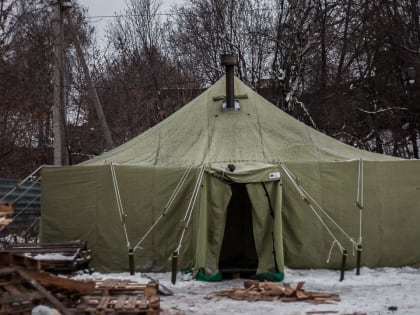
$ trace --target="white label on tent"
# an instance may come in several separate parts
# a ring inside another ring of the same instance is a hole
[[[279,179],[280,177],[280,172],[272,172],[274,173],[269,173],[269,179]]]

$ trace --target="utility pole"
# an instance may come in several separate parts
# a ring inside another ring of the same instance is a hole
[[[80,43],[79,39],[77,35],[75,35],[75,39],[74,41],[76,52],[84,73],[85,74],[85,78],[89,88],[89,92],[92,100],[102,129],[104,134],[107,146],[107,149],[112,149],[114,146],[114,144],[110,130],[107,123],[99,97],[97,93],[96,87],[94,85],[86,62],[84,56]]]
[[[61,166],[68,165],[69,161],[65,131],[66,115],[65,97],[64,76],[64,45],[63,22],[63,10],[68,8],[68,0],[64,6],[61,0],[57,0],[54,6],[52,24],[53,22],[54,46],[54,74],[53,78],[54,86],[53,124],[54,142],[54,165]]]

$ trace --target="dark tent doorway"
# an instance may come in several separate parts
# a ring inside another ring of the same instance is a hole
[[[242,277],[251,275],[255,275],[258,264],[258,258],[256,250],[253,228],[252,211],[252,205],[245,184],[231,183],[232,196],[228,205],[223,240],[219,260],[219,269],[224,277],[230,277],[234,274],[238,274]]]

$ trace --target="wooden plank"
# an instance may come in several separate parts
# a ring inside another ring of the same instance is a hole
[[[22,294],[22,292],[17,289],[16,286],[12,285],[6,285],[2,287],[10,294],[13,295],[18,296]]]
[[[127,310],[131,310],[135,309],[137,301],[137,297],[135,296],[127,296],[126,307]]]
[[[130,284],[135,286],[137,284],[138,286],[138,283],[134,282],[130,281],[132,280],[123,279],[121,280],[120,280],[113,286],[118,287],[125,287],[129,285]]]
[[[116,286],[120,281],[119,279],[106,279],[101,282],[97,282],[98,284],[97,288],[98,287],[101,288],[103,287],[108,288],[112,288]]]
[[[253,288],[258,288],[260,284],[260,281],[258,280],[245,280],[244,282],[244,286],[246,289]]]
[[[148,301],[149,307],[150,308],[156,309],[160,310],[160,297],[158,295],[154,295],[156,296],[149,297]]]
[[[21,295],[15,296],[17,295],[4,295],[0,296],[0,305],[15,303],[27,302],[31,302],[34,300],[38,300],[42,298],[42,295],[37,292],[31,292],[33,293],[29,293]]]
[[[25,315],[31,314],[31,311],[34,306],[35,305],[31,304],[25,303],[26,304],[21,304],[10,306],[12,305],[3,305],[0,309],[0,314],[8,315],[12,314]]]
[[[158,284],[155,282],[151,282],[145,287],[144,291],[144,295],[148,297],[156,295],[158,292]]]
[[[12,266],[17,265],[26,267],[28,269],[33,270],[37,270],[37,271],[41,270],[41,262],[31,257],[28,257],[24,255],[16,253],[8,252],[0,252],[0,260],[4,266]]]
[[[285,286],[284,289],[286,297],[287,296],[293,296],[295,293],[295,289],[293,289],[293,288],[289,286]]]
[[[145,297],[143,296],[139,298],[138,303],[138,309],[147,309],[148,307],[148,299]]]
[[[29,272],[30,276],[44,286],[50,288],[56,288],[64,290],[69,293],[92,294],[95,289],[95,282],[90,280],[86,281],[75,280],[54,276],[48,273],[44,272]]]
[[[14,264],[21,265],[37,270],[41,270],[41,268],[45,270],[64,271],[73,271],[81,268],[87,265],[91,258],[90,251],[87,249],[86,242],[77,241],[76,243],[72,242],[58,243],[53,244],[45,243],[33,243],[11,244],[4,249],[0,255],[0,260],[10,265]],[[54,254],[61,255],[63,259],[50,259],[47,254]],[[10,258],[5,258],[4,255],[10,255]],[[39,256],[44,254],[48,256]],[[37,261],[38,265],[34,262]]]
[[[108,303],[110,299],[110,297],[108,296],[102,296],[97,306],[98,311],[99,310],[103,310],[108,308]]]
[[[168,288],[162,284],[157,280],[146,274],[142,274],[142,276],[147,278],[152,281],[156,282],[158,285],[158,289],[159,293],[166,296],[170,296],[173,295],[173,292]]]
[[[120,310],[125,308],[126,298],[126,296],[124,295],[120,295],[117,300],[115,304],[115,307],[113,307],[117,310]]]
[[[75,241],[56,242],[48,243],[19,243],[11,244],[6,248],[55,248],[59,247],[68,248],[75,248],[84,247],[88,244],[87,243],[86,241],[75,240]]]
[[[302,300],[310,298],[310,297],[305,294],[302,290],[296,290],[296,296],[298,300]]]
[[[302,290],[303,286],[305,282],[301,281],[300,283],[299,281],[296,287],[296,290]]]
[[[296,302],[301,301],[316,304],[334,304],[340,297],[336,294],[329,294],[313,292],[306,292],[302,289],[305,282],[299,282],[295,289],[289,286],[285,286],[276,283],[268,282],[261,284],[257,287],[254,283],[247,282],[243,285],[249,288],[243,289],[234,289],[227,291],[214,292],[218,295],[228,297],[235,300],[258,301],[274,301],[278,300],[284,302]]]
[[[41,295],[42,295],[56,308],[64,315],[70,315],[69,313],[60,301],[56,298],[41,285],[22,269],[18,268],[17,267],[16,272],[33,287],[39,291]]]

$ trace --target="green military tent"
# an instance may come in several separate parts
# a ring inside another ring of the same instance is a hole
[[[400,159],[359,150],[335,140],[299,122],[268,102],[238,79],[234,78],[235,108],[224,109],[226,76],[177,112],[139,136],[112,150],[79,165],[67,167],[47,167],[42,170],[42,197],[41,240],[47,242],[85,239],[93,253],[93,264],[97,270],[108,272],[128,270],[128,251],[133,248],[135,271],[170,271],[172,253],[179,254],[177,267],[212,277],[222,270],[254,270],[257,274],[268,272],[282,273],[285,265],[292,268],[340,268],[344,252],[348,252],[347,267],[355,267],[357,246],[362,245],[362,265],[370,267],[420,265],[420,250],[417,243],[420,238],[420,161]]]

